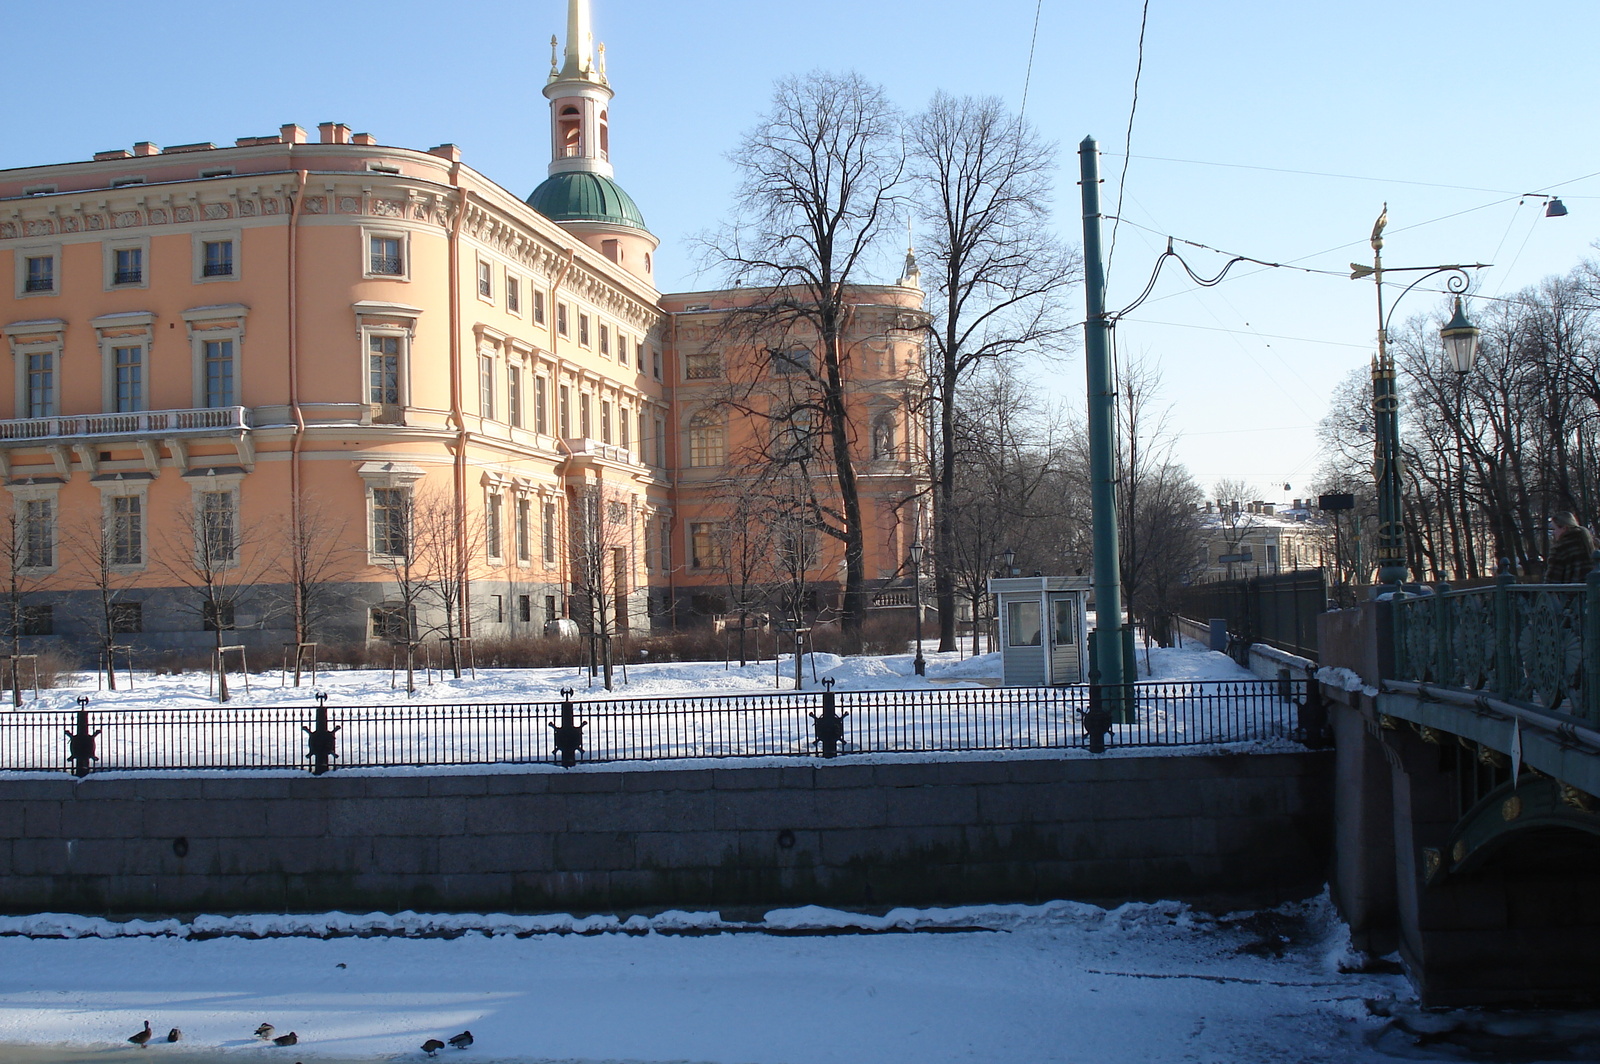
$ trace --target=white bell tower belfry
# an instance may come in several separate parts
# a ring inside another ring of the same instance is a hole
[[[547,177],[526,200],[531,207],[634,275],[649,280],[653,272],[653,255],[660,242],[651,234],[633,198],[615,182],[610,154],[609,106],[613,96],[606,74],[604,46],[594,44],[590,18],[590,0],[568,0],[567,39],[564,53],[553,36],[551,71],[543,93],[550,101],[551,158]]]
[[[568,0],[567,39],[558,66],[556,38],[552,37],[552,62],[549,80],[542,93],[550,100],[552,149],[549,173],[586,172],[614,176],[609,156],[609,105],[613,95],[605,74],[604,45],[596,46],[593,39],[590,0]]]

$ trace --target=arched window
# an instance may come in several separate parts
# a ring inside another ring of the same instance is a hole
[[[601,159],[609,159],[608,111],[602,110],[599,115],[599,155]]]
[[[722,465],[725,455],[725,439],[723,421],[713,410],[703,410],[690,420],[689,437],[689,466],[694,467],[709,467]]]
[[[896,447],[896,428],[895,417],[892,412],[886,411],[875,416],[872,425],[872,453],[874,459],[896,459],[900,457]]]
[[[578,157],[582,155],[582,143],[581,116],[578,107],[569,105],[561,109],[558,121],[558,133],[560,140],[560,152],[563,157]]]

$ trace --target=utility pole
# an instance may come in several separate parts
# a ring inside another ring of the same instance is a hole
[[[1093,660],[1102,694],[1113,723],[1131,723],[1131,712],[1122,691],[1128,675],[1124,658],[1115,475],[1114,396],[1109,345],[1110,322],[1105,309],[1105,280],[1101,253],[1098,150],[1094,137],[1086,137],[1080,144],[1086,306],[1085,341],[1092,514],[1093,571],[1096,617]]]

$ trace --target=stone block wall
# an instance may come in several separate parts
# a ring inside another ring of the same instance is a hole
[[[1326,879],[1331,835],[1329,753],[984,760],[874,764],[808,761],[779,767],[583,768],[473,774],[368,774],[0,779],[0,908],[7,912],[161,913],[354,910],[527,911],[822,904],[856,906],[1075,899],[1092,901],[1173,898],[1220,906],[1259,904],[1315,893]]]

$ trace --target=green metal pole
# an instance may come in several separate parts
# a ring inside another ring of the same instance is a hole
[[[1105,282],[1101,251],[1098,152],[1095,139],[1087,136],[1080,144],[1086,307],[1085,340],[1092,513],[1093,577],[1096,604],[1095,661],[1113,723],[1130,723],[1129,710],[1121,686],[1129,674],[1123,658],[1122,613],[1114,472],[1114,402],[1109,339],[1111,324],[1105,309]]]
[[[1387,213],[1386,206],[1375,224],[1371,239],[1378,320],[1377,343],[1378,351],[1371,368],[1377,507],[1378,511],[1377,552],[1378,582],[1383,585],[1402,585],[1409,574],[1405,543],[1399,421],[1399,399],[1396,386],[1396,366],[1388,350],[1381,256]]]

